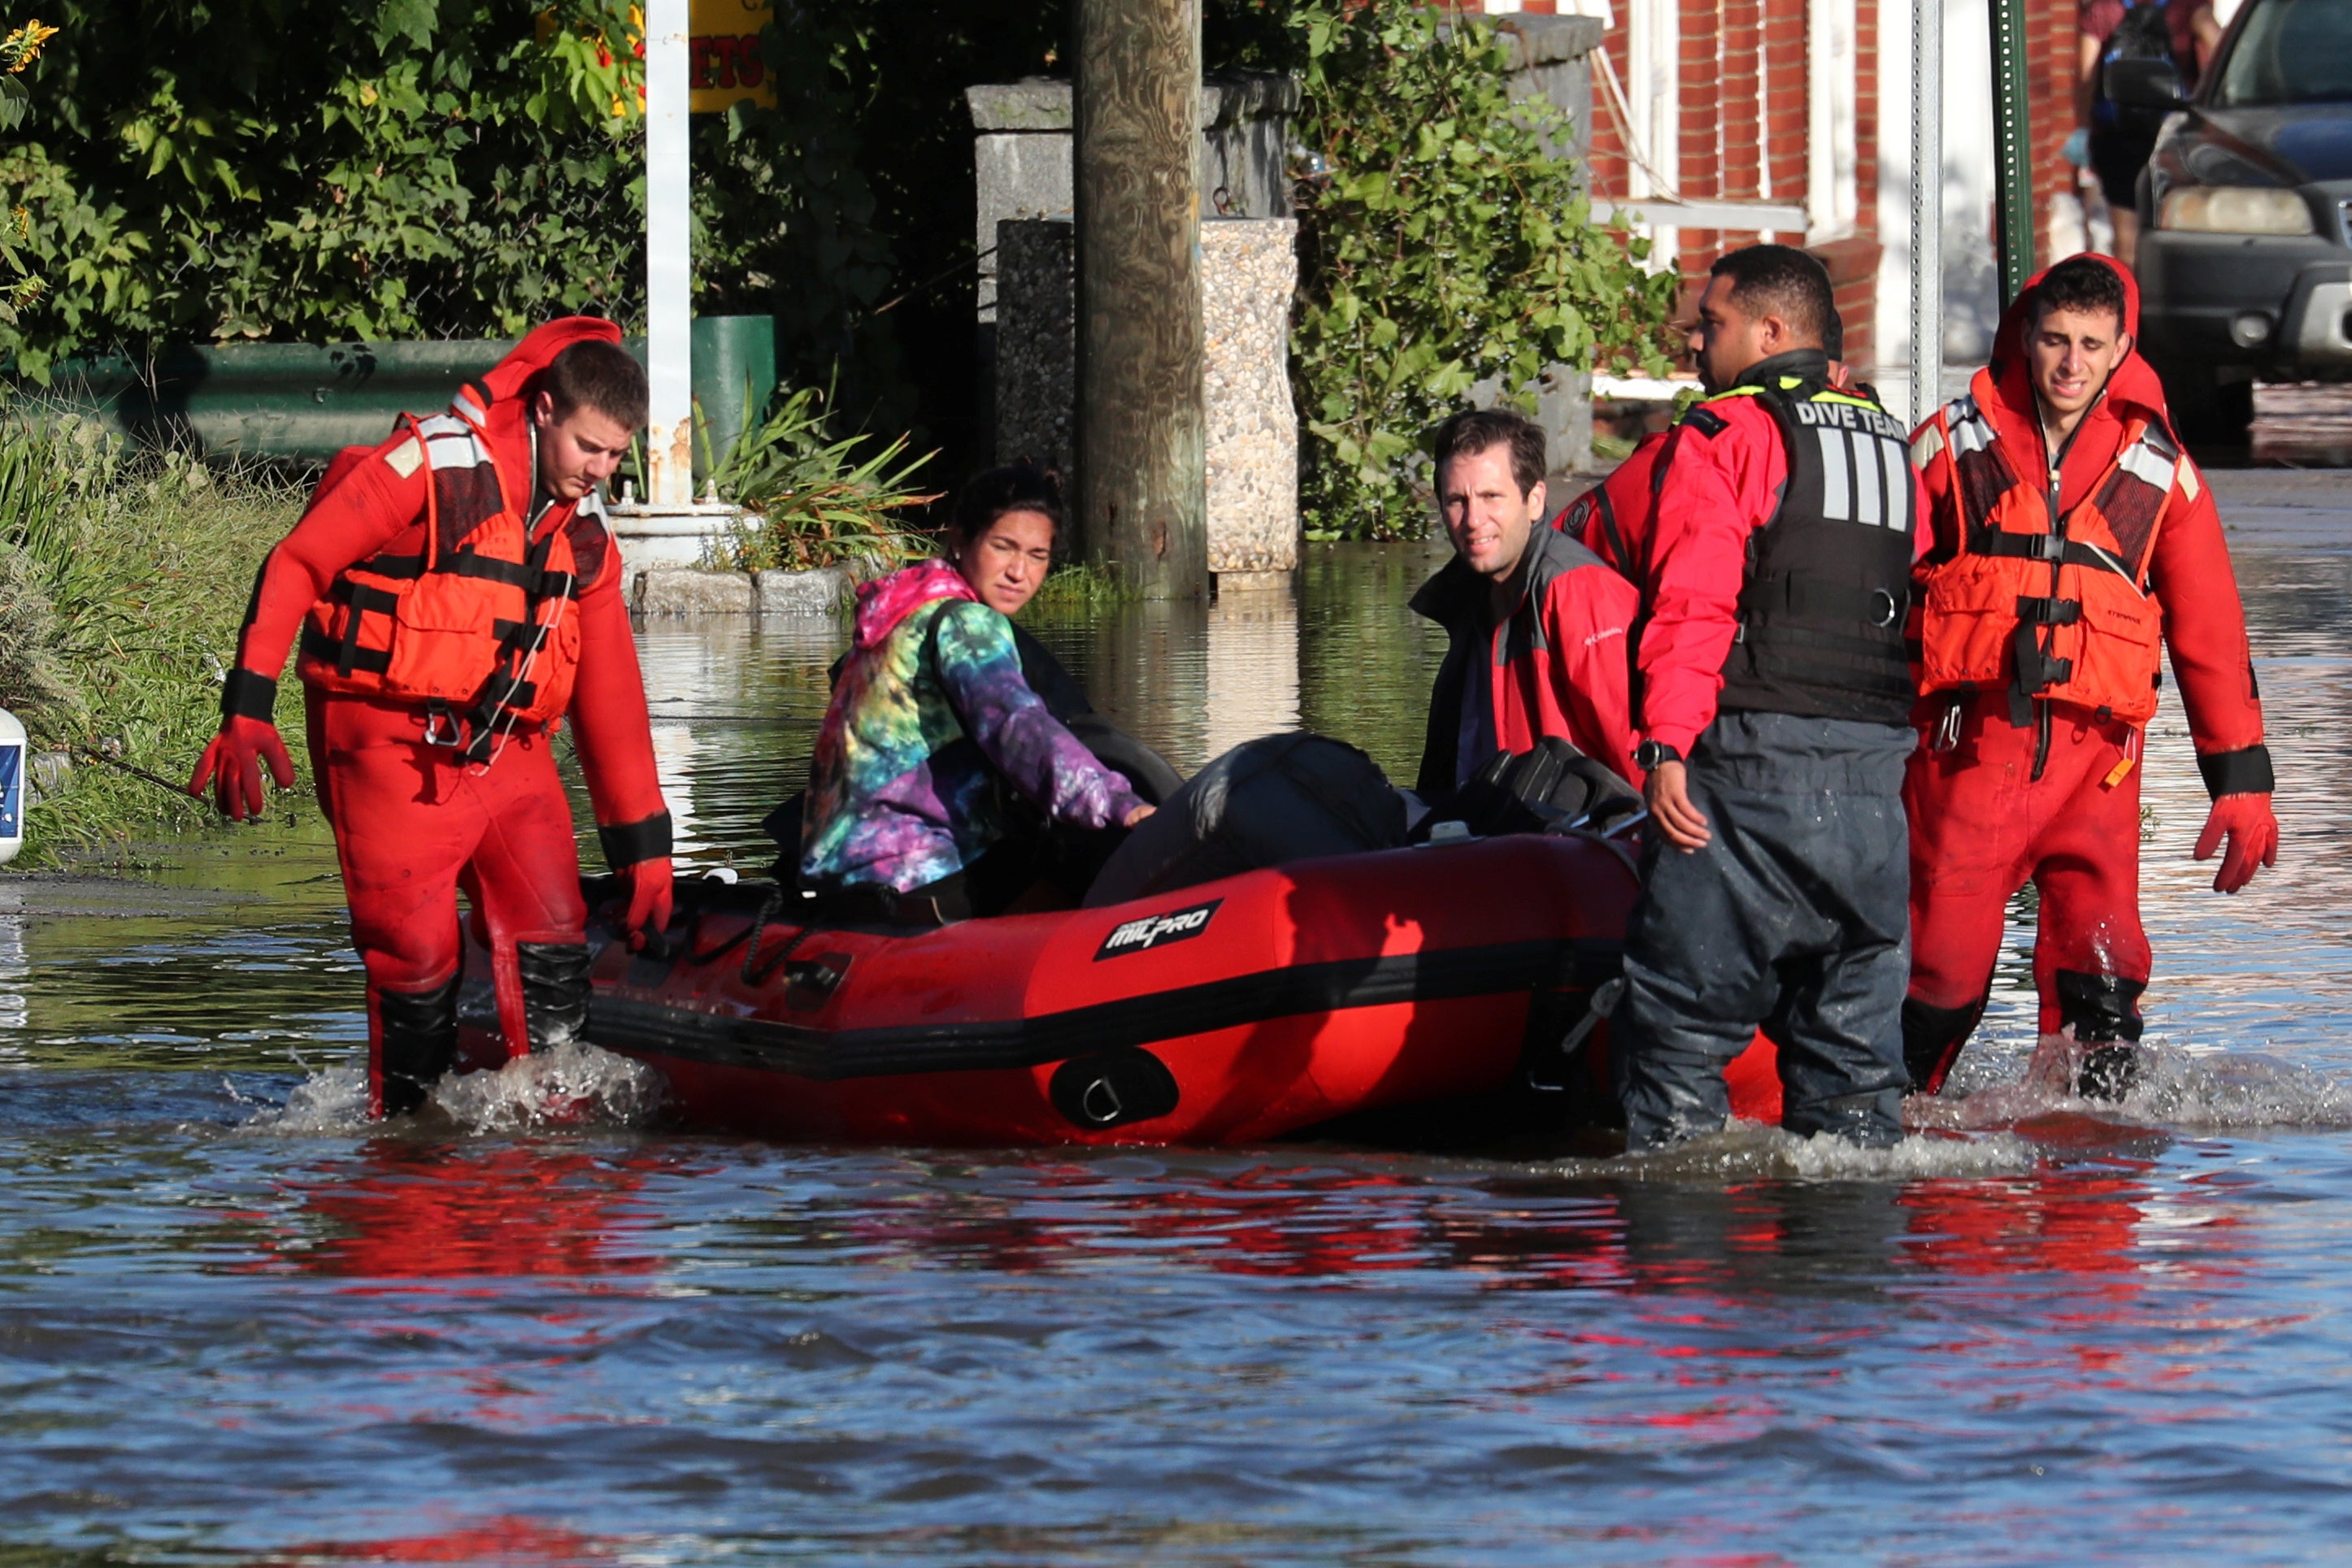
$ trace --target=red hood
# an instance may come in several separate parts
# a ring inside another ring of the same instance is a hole
[[[2135,340],[2135,348],[2111,376],[2103,402],[2131,402],[2155,415],[2166,416],[2166,404],[2160,379],[2137,349],[2140,316],[2139,290],[2131,270],[2107,256],[2092,255],[2086,258],[2110,267],[2120,281],[2125,301],[2124,329]],[[1988,371],[2002,402],[2025,419],[2034,418],[2034,403],[2023,352],[2023,337],[2034,291],[2049,269],[2036,274],[2001,318]]]
[[[571,317],[555,319],[532,330],[478,382],[470,382],[452,402],[458,413],[480,420],[491,430],[506,430],[528,413],[527,396],[530,382],[566,349],[583,341],[621,342],[623,334],[617,323],[598,318]],[[491,399],[487,410],[478,405],[484,389]]]

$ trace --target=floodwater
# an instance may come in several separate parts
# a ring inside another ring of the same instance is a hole
[[[352,1115],[359,989],[316,820],[174,845],[146,882],[0,882],[0,1563],[1295,1563],[2315,1561],[2338,1557],[2352,1517],[2352,842],[2340,804],[2352,752],[2352,512],[2326,476],[2221,475],[2282,773],[2283,862],[2240,898],[2217,899],[2185,857],[2204,810],[2177,707],[2156,726],[2145,845],[2159,1071],[2131,1104],[2095,1118],[2027,1083],[2033,1022],[2020,946],[1937,1134],[1883,1156],[1843,1155],[1755,1131],[1651,1165],[1402,1156],[1313,1145],[1208,1153],[989,1153],[772,1147],[625,1124],[627,1082],[586,1061],[624,1113],[587,1131],[517,1125],[520,1097],[478,1083],[435,1128],[377,1133]],[[1105,706],[1188,767],[1250,733],[1302,723],[1358,740],[1395,772],[1411,770],[1429,642],[1401,611],[1426,550],[1321,549],[1298,599],[1045,623]],[[652,626],[643,638],[667,775],[692,861],[762,865],[758,820],[806,759],[835,626]]]

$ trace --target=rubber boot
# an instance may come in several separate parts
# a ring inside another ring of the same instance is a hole
[[[383,1117],[408,1115],[423,1106],[431,1088],[454,1064],[458,1043],[457,1008],[462,972],[433,990],[413,993],[374,989],[375,1032],[373,1043],[375,1113]]]
[[[1965,1044],[1979,1022],[1989,1000],[1989,994],[1962,1008],[1941,1008],[1906,997],[1901,1013],[1905,1063],[1914,1092],[1937,1095]]]
[[[2146,982],[2116,977],[2059,969],[2053,979],[2063,1027],[2071,1027],[2077,1045],[2084,1048],[2076,1075],[2075,1092],[2084,1099],[2109,1102],[2122,1101],[2136,1081],[2142,1062],[2137,1044],[2145,1026],[2136,1006]]]
[[[530,1050],[536,1053],[581,1039],[585,1028],[590,995],[591,950],[583,944],[517,943],[515,952],[523,998],[526,1030]]]

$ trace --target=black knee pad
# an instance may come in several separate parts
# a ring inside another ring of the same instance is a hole
[[[2077,1043],[2087,1044],[2139,1040],[2144,1027],[2136,1002],[2146,988],[2146,982],[2117,977],[2060,969],[2053,977],[2063,1027],[2072,1026]]]
[[[1989,999],[1989,993],[1960,1008],[1940,1008],[1907,997],[1902,1005],[1901,1017],[1905,1065],[1914,1091],[1932,1094],[1939,1092],[1961,1050],[1979,1022]]]
[[[585,1027],[590,994],[591,950],[583,944],[518,944],[515,951],[523,997],[526,1030],[530,1049],[535,1052],[581,1038]]]
[[[2136,1046],[2145,1027],[2136,1004],[2145,988],[2145,981],[2062,969],[2053,977],[2063,1027],[2071,1026],[2077,1044],[2086,1048],[2076,1071],[2075,1093],[2085,1099],[2116,1101],[2123,1098],[2135,1082],[2141,1063]]]
[[[461,973],[430,991],[407,993],[379,989],[374,994],[378,1030],[378,1059],[383,1115],[407,1115],[422,1106],[430,1089],[453,1065],[457,1045],[457,1007]]]

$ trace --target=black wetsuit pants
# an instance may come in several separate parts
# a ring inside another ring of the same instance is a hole
[[[1900,793],[1906,758],[1916,741],[1910,727],[1766,713],[1721,714],[1694,747],[1688,771],[1689,796],[1710,821],[1711,842],[1686,855],[1653,834],[1644,859],[1644,886],[1628,927],[1624,996],[1612,1021],[1612,1060],[1631,1149],[1653,1147],[1723,1127],[1729,1113],[1723,1068],[1765,1028],[1779,1046],[1784,1127],[1801,1135],[1827,1131],[1868,1145],[1900,1138],[1899,1105],[1906,1085],[1900,1015],[1908,978],[1906,823]]]

